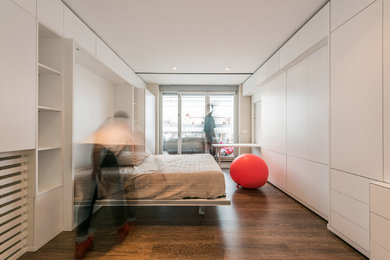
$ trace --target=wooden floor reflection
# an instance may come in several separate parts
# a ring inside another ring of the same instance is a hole
[[[96,213],[94,224],[96,228],[94,250],[88,253],[86,259],[219,259],[347,259],[366,259],[364,257],[327,230],[325,221],[274,187],[268,184],[256,190],[237,189],[226,171],[227,193],[232,199],[232,206],[206,207],[206,213],[204,217],[197,215],[198,208],[192,207],[138,207],[136,211],[137,219],[137,228],[124,242],[118,243],[110,211],[107,207],[100,210]],[[74,232],[63,232],[37,252],[25,254],[21,259],[73,259],[74,249]]]

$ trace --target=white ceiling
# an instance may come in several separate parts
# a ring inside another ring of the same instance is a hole
[[[152,83],[153,82],[157,82],[161,85],[221,85],[238,85],[245,81],[250,75],[244,74],[195,74],[197,75],[191,74],[138,74],[144,81]]]
[[[114,0],[63,0],[78,15],[109,45],[123,58],[125,62],[147,82],[153,82],[161,84],[237,84],[244,81],[284,43],[287,39],[311,17],[328,0]],[[208,75],[212,73],[226,73],[225,67],[232,67],[228,72],[234,75]],[[176,71],[171,70],[173,66],[177,67]],[[164,74],[173,72],[177,74]],[[176,73],[188,73],[182,75]]]

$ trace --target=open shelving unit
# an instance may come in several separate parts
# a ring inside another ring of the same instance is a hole
[[[63,69],[63,41],[61,37],[43,25],[39,23],[39,33],[38,78],[38,128],[37,141],[38,145],[37,154],[37,165],[38,169],[37,176],[37,194],[44,192],[49,191],[58,187],[62,184],[62,123],[63,77],[62,73]]]
[[[36,112],[37,114],[37,128],[36,141],[37,147],[35,151],[35,165],[36,173],[33,179],[35,184],[31,195],[33,218],[29,221],[33,221],[32,228],[29,233],[31,244],[28,246],[34,251],[42,246],[62,231],[63,221],[62,217],[63,207],[63,156],[64,152],[63,137],[63,81],[63,38],[42,24],[38,23],[38,61],[37,65],[38,79],[38,92]],[[45,215],[49,210],[51,213],[49,219]]]

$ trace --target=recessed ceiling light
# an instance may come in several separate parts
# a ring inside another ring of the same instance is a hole
[[[232,67],[227,67],[226,66],[225,71],[229,71],[231,68]]]
[[[173,65],[172,70],[176,70],[177,69],[175,65],[174,67]]]

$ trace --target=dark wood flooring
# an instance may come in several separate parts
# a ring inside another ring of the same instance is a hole
[[[227,192],[232,200],[232,206],[206,207],[206,212],[204,217],[198,215],[196,207],[140,207],[136,208],[137,222],[136,230],[132,233],[121,244],[117,241],[115,229],[109,208],[103,208],[96,213],[94,221],[96,229],[95,238],[95,246],[93,251],[89,252],[85,259],[107,259],[111,260],[120,259],[284,259],[367,259],[340,239],[327,230],[325,221],[297,202],[269,184],[257,190],[236,189],[229,175],[225,171],[225,176],[227,180]],[[21,259],[33,260],[38,259],[73,259],[74,253],[74,232],[63,232],[35,253],[26,253]]]

